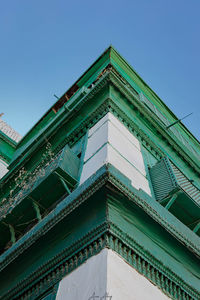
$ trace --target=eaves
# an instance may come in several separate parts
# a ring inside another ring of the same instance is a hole
[[[181,154],[183,157],[197,173],[200,173],[200,169],[199,162],[193,158],[193,156],[184,149],[173,136],[171,132],[166,132],[166,128],[162,123],[158,121],[157,117],[146,108],[141,102],[133,90],[132,92],[129,84],[124,84],[125,80],[121,81],[119,77],[116,75],[116,71],[114,72],[111,70],[105,73],[87,95],[82,98],[75,106],[69,110],[66,103],[58,113],[57,117],[41,132],[39,134],[35,140],[34,138],[28,147],[24,148],[23,152],[19,156],[10,166],[10,172],[4,176],[4,182],[6,182],[19,168],[23,166],[26,161],[30,159],[41,145],[47,141],[49,137],[53,136],[59,128],[60,126],[64,124],[78,112],[81,108],[84,105],[109,82],[115,85],[126,97],[145,117],[170,144],[179,155]],[[151,142],[154,148],[158,148],[155,143]],[[163,156],[163,151],[158,151]]]
[[[44,235],[59,222],[85,201],[93,194],[108,182],[112,183],[115,186],[131,201],[133,201],[140,207],[158,223],[163,227],[171,234],[194,254],[200,257],[200,238],[163,207],[152,198],[145,193],[137,190],[130,185],[126,177],[121,175],[122,174],[109,164],[104,166],[100,169],[84,183],[75,190],[60,203],[56,207],[53,211],[37,224],[26,234],[13,245],[13,246],[0,256],[0,271],[4,269],[9,264],[20,255],[38,239],[43,235]]]
[[[139,99],[139,97],[136,97],[129,87],[130,86],[125,86],[123,82],[114,74],[112,73],[111,77],[111,81],[120,91],[139,111],[148,121],[159,133],[160,135],[166,139],[178,154],[179,155],[183,156],[183,157],[191,166],[197,173],[200,173],[200,162],[196,159],[192,153],[188,153],[185,148],[184,146],[180,145],[180,143],[175,136],[171,132],[167,131],[165,126],[163,125],[161,121],[158,120],[157,116],[150,111]],[[162,153],[164,153],[163,150]]]

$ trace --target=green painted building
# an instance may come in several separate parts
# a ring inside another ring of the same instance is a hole
[[[163,102],[113,47],[109,47],[94,63],[47,112],[23,138],[10,135],[0,129],[0,159],[6,166],[1,173],[0,190],[0,299],[46,299],[68,300],[110,299],[114,300],[153,299],[200,299],[200,266],[199,262],[200,250],[200,146],[198,141]]]

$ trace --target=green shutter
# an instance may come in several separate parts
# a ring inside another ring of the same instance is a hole
[[[200,233],[195,229],[200,221],[200,191],[181,171],[172,161],[165,157],[153,166],[150,170],[150,176],[156,200],[160,202],[160,204],[164,206],[173,214],[186,225],[193,230],[198,234]]]

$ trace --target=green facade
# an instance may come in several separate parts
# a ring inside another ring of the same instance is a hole
[[[0,299],[45,299],[49,294],[54,300],[59,281],[88,259],[106,247],[118,253],[134,268],[148,279],[172,299],[200,299],[200,274],[199,270],[200,236],[200,144],[181,122],[166,128],[178,119],[162,101],[119,54],[113,47],[109,47],[97,60],[47,112],[13,149],[8,149],[0,144],[0,151],[4,151],[9,159],[9,172],[1,179],[0,186],[1,191],[0,222]],[[79,182],[82,170],[88,131],[95,124],[105,116],[109,111],[140,141],[148,180],[151,188],[152,196],[133,187],[129,179],[117,169],[109,164],[104,165],[80,186]]]

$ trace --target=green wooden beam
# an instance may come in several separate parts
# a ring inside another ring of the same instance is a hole
[[[171,199],[169,201],[165,207],[168,211],[169,209],[175,201],[177,197],[177,194],[176,194],[174,195],[173,195]]]
[[[36,218],[37,216],[38,221],[41,221],[42,218],[39,206],[34,200],[33,202],[33,206],[36,213]]]
[[[62,184],[68,193],[69,195],[71,192],[68,186],[64,180],[59,176],[59,178]]]
[[[11,241],[13,245],[16,241],[15,232],[14,228],[11,224],[7,225],[9,226],[11,237]]]
[[[194,227],[193,232],[197,233],[197,232],[200,228],[200,222]]]

